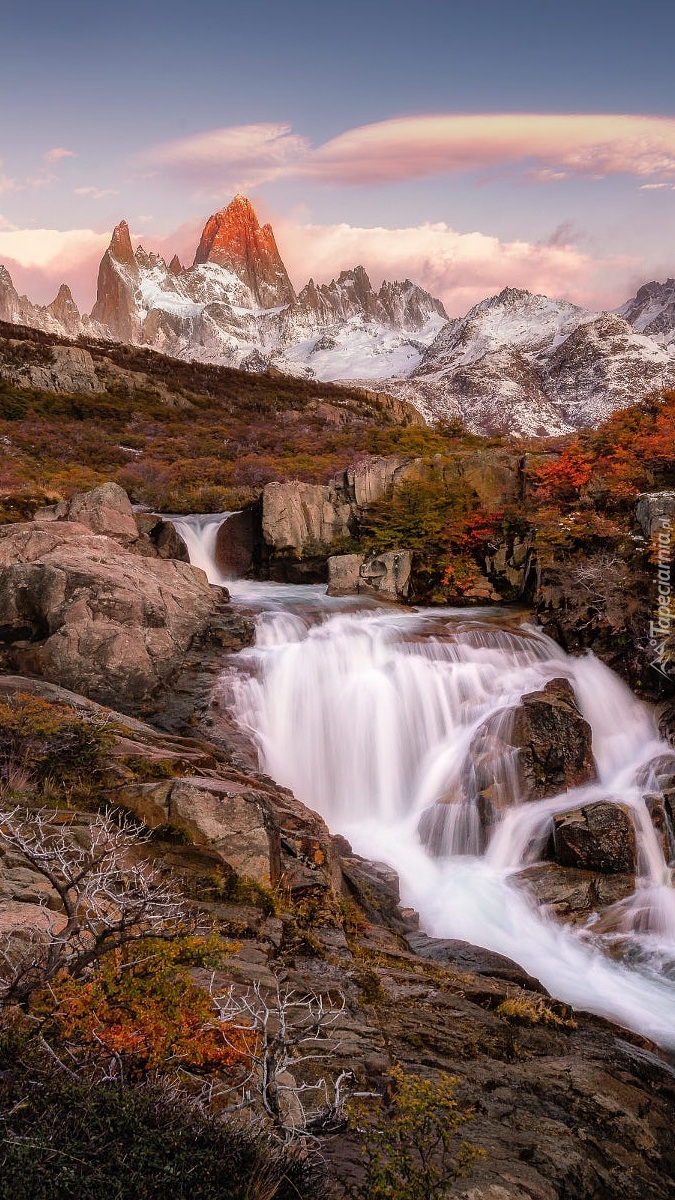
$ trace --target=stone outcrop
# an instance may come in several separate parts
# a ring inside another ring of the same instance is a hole
[[[202,572],[182,562],[141,557],[113,540],[74,522],[18,523],[0,529],[0,637],[12,666],[28,674],[35,674],[96,699],[136,709],[150,701],[178,671],[193,641],[206,633],[220,601],[219,590],[211,588]]]
[[[638,499],[636,506],[636,520],[646,538],[650,540],[664,530],[668,530],[675,519],[675,491],[662,491],[653,493],[643,493]]]
[[[299,558],[306,554],[315,554],[325,550],[336,537],[348,536],[351,508],[339,495],[333,487],[294,482],[290,483],[270,483],[264,487],[262,501],[262,535],[267,546],[277,554]]]
[[[334,596],[352,594],[368,595],[395,602],[405,602],[409,596],[412,575],[413,555],[409,550],[392,550],[372,557],[356,554],[332,556],[328,559],[328,594]]]
[[[553,859],[562,866],[608,874],[632,873],[635,869],[637,852],[635,828],[628,810],[619,804],[607,801],[588,804],[576,810],[554,816]]]
[[[0,377],[19,387],[52,392],[71,392],[87,395],[102,393],[105,389],[96,372],[93,359],[88,350],[77,346],[54,345],[48,348],[41,347],[38,354],[30,358],[12,356],[12,349],[25,350],[24,343],[9,339],[0,355]]]
[[[171,522],[149,513],[135,513],[126,492],[117,484],[109,481],[85,493],[79,493],[69,500],[37,510],[34,519],[39,525],[54,522],[75,522],[116,541],[144,557],[154,557],[189,562],[189,555],[185,543]]]

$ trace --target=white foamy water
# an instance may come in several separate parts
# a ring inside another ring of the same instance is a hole
[[[204,571],[210,583],[217,585],[229,584],[229,579],[221,572],[216,563],[216,541],[219,528],[234,513],[228,512],[217,513],[182,515],[165,515],[164,519],[172,522],[177,532],[186,544],[191,564]]]
[[[381,609],[365,612],[310,614],[267,611],[260,615],[256,647],[243,656],[247,669],[229,672],[226,685],[240,723],[257,742],[263,769],[323,815],[332,830],[346,835],[360,854],[390,863],[400,874],[404,902],[420,911],[423,929],[435,936],[463,939],[514,958],[560,999],[638,1030],[665,1045],[675,1045],[675,984],[667,973],[675,964],[675,906],[670,871],[635,778],[642,766],[670,749],[661,744],[651,717],[616,676],[595,659],[569,659],[554,643],[533,629],[505,629],[469,613],[407,613]],[[609,797],[627,807],[634,821],[639,851],[639,876],[634,896],[616,906],[612,953],[627,945],[632,966],[607,956],[604,941],[593,942],[592,931],[564,927],[546,915],[512,879],[516,870],[540,857],[555,813]],[[471,743],[484,723],[500,732],[510,707],[552,678],[568,678],[593,732],[599,780],[566,795],[520,804],[510,750],[492,762],[505,804],[486,846],[477,809]],[[437,802],[444,799],[441,856],[430,854],[419,834],[421,816],[439,811]]]
[[[615,1020],[668,1046],[675,1046],[675,899],[670,870],[643,796],[658,790],[648,763],[673,751],[660,740],[651,714],[610,670],[591,656],[575,660],[535,629],[517,625],[509,612],[444,610],[415,612],[327,599],[320,588],[229,582],[234,598],[258,609],[256,647],[233,658],[221,682],[241,726],[257,743],[262,769],[323,815],[332,831],[345,834],[359,854],[389,863],[400,873],[403,902],[419,910],[424,930],[435,937],[460,938],[514,958],[561,1000]],[[633,819],[639,852],[635,894],[604,912],[601,931],[564,927],[546,914],[514,880],[515,871],[541,857],[554,814],[606,798],[622,804]],[[598,781],[560,796],[522,804],[512,749],[506,743],[512,706],[553,678],[567,678],[592,729]],[[480,757],[474,740],[478,732],[500,800],[487,837],[479,810]],[[440,812],[443,819],[431,838],[419,834]]]

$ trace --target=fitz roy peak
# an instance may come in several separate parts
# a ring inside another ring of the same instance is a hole
[[[510,288],[477,304],[461,319],[449,319],[441,302],[413,282],[383,282],[377,292],[362,265],[344,271],[327,285],[310,280],[297,294],[280,255],[270,224],[260,225],[251,203],[241,195],[207,220],[191,266],[184,267],[175,255],[170,262],[133,244],[126,221],[117,226],[99,267],[97,298],[90,317],[81,317],[65,283],[50,306],[39,306],[18,295],[6,270],[0,265],[0,320],[32,326],[67,337],[94,337],[142,345],[173,356],[254,370],[270,368],[320,381],[344,381],[389,392],[413,403],[429,419],[459,419],[473,432],[551,435],[594,424],[649,392],[675,383],[675,280],[648,284],[613,314],[589,312],[567,302]]]

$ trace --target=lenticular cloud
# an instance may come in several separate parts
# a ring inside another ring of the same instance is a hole
[[[153,147],[140,156],[143,165],[194,182],[235,181],[245,187],[290,177],[304,177],[344,184],[374,184],[507,167],[524,171],[533,182],[551,182],[573,176],[600,178],[625,174],[647,179],[654,177],[675,178],[675,118],[616,114],[515,114],[436,114],[396,118],[348,130],[316,148],[287,125],[269,123],[229,127],[204,132]]]

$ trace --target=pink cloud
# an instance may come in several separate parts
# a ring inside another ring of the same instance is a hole
[[[219,184],[246,188],[286,177],[303,176],[340,184],[379,184],[460,172],[509,167],[523,169],[531,182],[551,183],[571,175],[597,179],[622,174],[675,178],[675,118],[621,114],[437,114],[396,118],[348,130],[314,149],[305,138],[292,132],[287,124],[262,124],[216,129],[152,147],[136,160],[154,173],[166,173],[197,186]]]
[[[76,157],[76,152],[62,147],[56,147],[47,151],[43,157],[43,162],[47,165],[52,166],[62,159]]]
[[[178,177],[191,179],[196,175],[201,184],[219,184],[225,176],[232,190],[246,190],[261,181],[296,172],[297,166],[310,154],[310,146],[306,139],[291,132],[290,126],[276,123],[261,123],[213,130],[161,144],[138,156],[137,162],[152,172],[167,172]]]
[[[31,300],[44,304],[53,299],[61,283],[68,283],[79,306],[86,310],[90,309],[95,298],[96,282],[99,261],[110,240],[108,232],[101,234],[89,229],[62,231],[46,229],[0,229],[0,262],[6,266],[18,291],[27,294]]]
[[[577,247],[571,239],[566,240],[562,229],[556,230],[549,244],[537,245],[524,241],[505,242],[480,232],[459,233],[442,222],[398,229],[352,227],[346,224],[329,226],[303,225],[277,219],[275,229],[280,250],[295,284],[301,285],[311,273],[317,282],[327,282],[345,268],[363,263],[375,287],[384,279],[411,279],[442,299],[450,315],[462,315],[475,303],[509,285],[558,297],[564,297],[585,307],[600,309],[615,307],[628,297],[640,265],[635,259],[618,256],[606,259],[594,258]]]

